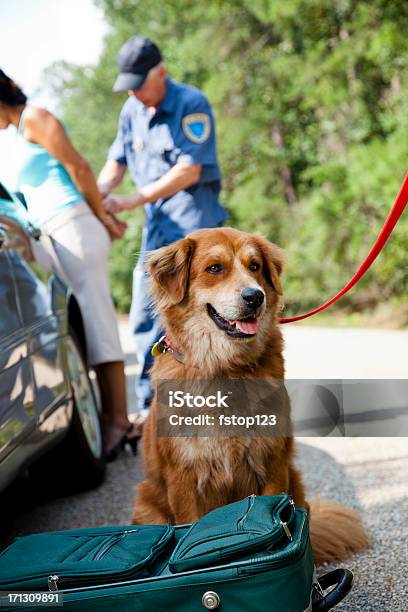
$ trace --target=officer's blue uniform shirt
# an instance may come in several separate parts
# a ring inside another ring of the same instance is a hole
[[[119,120],[118,134],[109,151],[109,159],[126,164],[138,189],[160,178],[177,163],[193,163],[202,165],[201,175],[198,183],[167,198],[145,205],[146,217],[146,242],[143,246],[150,250],[172,242],[201,227],[215,227],[222,224],[227,215],[225,209],[219,204],[218,197],[221,185],[221,175],[217,160],[214,121],[211,107],[204,95],[197,88],[174,82],[168,78],[166,95],[154,114],[133,96],[129,97],[122,109]]]

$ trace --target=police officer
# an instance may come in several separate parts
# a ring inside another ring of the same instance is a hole
[[[162,334],[158,320],[154,318],[148,304],[147,281],[143,266],[144,260],[143,253],[166,245],[199,228],[221,226],[227,216],[218,199],[221,185],[221,175],[217,160],[214,118],[209,103],[201,91],[193,87],[172,81],[167,75],[159,48],[148,37],[136,36],[125,43],[120,50],[118,57],[119,74],[113,87],[113,91],[127,91],[129,96],[120,114],[117,136],[110,148],[107,161],[99,176],[98,185],[105,198],[105,206],[112,213],[144,206],[145,222],[142,239],[142,252],[134,271],[130,322],[134,336],[137,356],[141,372],[136,384],[139,411],[149,407],[152,395],[148,371],[152,363],[150,348]],[[110,193],[120,184],[126,172],[127,167],[138,191],[126,197]]]

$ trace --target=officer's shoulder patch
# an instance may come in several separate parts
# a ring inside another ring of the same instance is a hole
[[[201,144],[207,140],[211,131],[211,124],[209,115],[202,113],[193,113],[185,116],[182,120],[183,131],[188,139],[197,144]]]

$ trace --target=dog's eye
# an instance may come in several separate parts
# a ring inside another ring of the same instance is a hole
[[[255,262],[254,262],[250,264],[249,269],[254,272],[259,270],[260,268],[260,264]]]
[[[212,264],[212,265],[206,268],[206,272],[210,273],[211,274],[220,274],[224,272],[224,267],[220,264]]]

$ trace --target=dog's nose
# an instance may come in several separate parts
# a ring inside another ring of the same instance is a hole
[[[263,304],[264,298],[264,294],[261,290],[252,288],[246,288],[242,290],[241,295],[244,301],[249,307],[253,308],[257,308]]]

